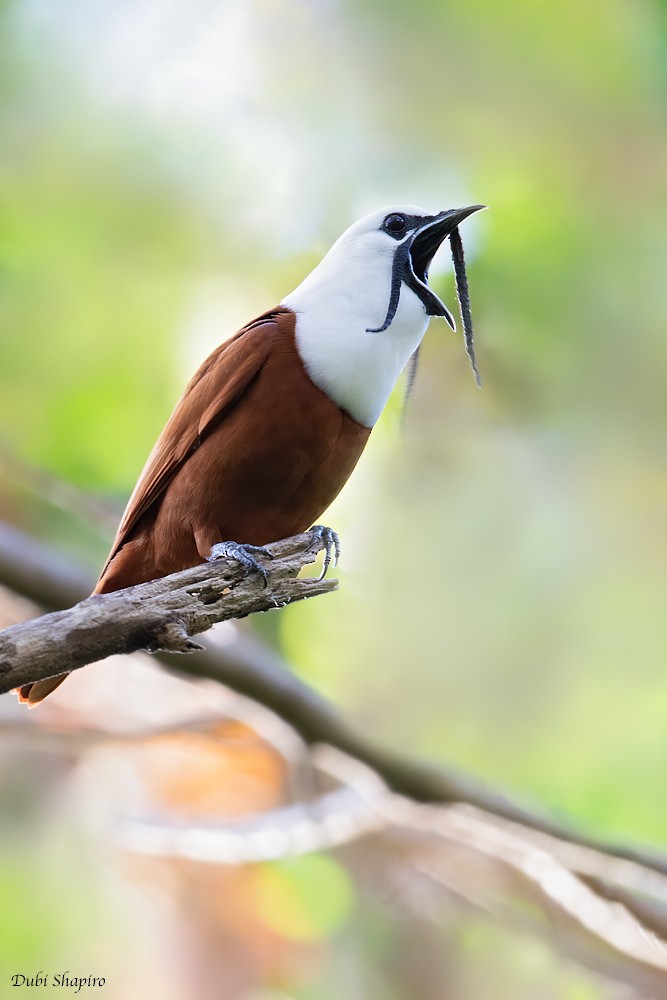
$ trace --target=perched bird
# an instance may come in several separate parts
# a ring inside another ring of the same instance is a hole
[[[377,211],[356,222],[339,238],[313,272],[275,308],[254,319],[212,353],[194,375],[152,450],[127,507],[94,593],[110,592],[170,574],[217,556],[237,557],[251,571],[264,572],[255,557],[265,544],[307,530],[336,497],[350,475],[403,368],[416,354],[431,316],[444,316],[454,329],[452,314],[427,284],[429,266],[440,245],[450,236],[468,353],[477,379],[464,265],[457,225],[483,205],[445,211],[432,215],[410,205]],[[56,688],[66,674],[20,687],[19,699],[34,705]],[[325,570],[339,541],[331,529],[315,526],[326,547]]]

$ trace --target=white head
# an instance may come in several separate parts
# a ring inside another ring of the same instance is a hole
[[[429,214],[414,206],[399,206],[373,212],[350,227],[303,282],[281,302],[296,313],[296,343],[305,367],[312,380],[338,405],[360,423],[370,427],[376,422],[403,368],[422,340],[431,315],[444,316],[454,328],[452,314],[427,285],[429,265],[439,246],[462,220],[482,206]]]

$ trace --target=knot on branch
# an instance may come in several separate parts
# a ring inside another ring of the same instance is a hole
[[[147,648],[149,652],[159,652],[163,651],[187,654],[206,648],[191,638],[185,628],[184,623],[175,619],[161,625],[155,635],[155,641]]]

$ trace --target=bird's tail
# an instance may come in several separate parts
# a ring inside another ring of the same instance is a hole
[[[65,673],[47,679],[26,684],[16,689],[16,692],[19,702],[26,703],[30,709],[38,704],[57,688],[66,678],[69,674]]]

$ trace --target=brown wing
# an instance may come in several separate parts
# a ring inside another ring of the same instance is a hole
[[[195,373],[154,446],[129,501],[108,558],[99,578],[104,576],[110,562],[127,540],[138,521],[161,496],[183,463],[235,404],[262,368],[271,347],[272,333],[277,331],[283,316],[294,318],[288,309],[276,309],[251,322],[212,353]]]

